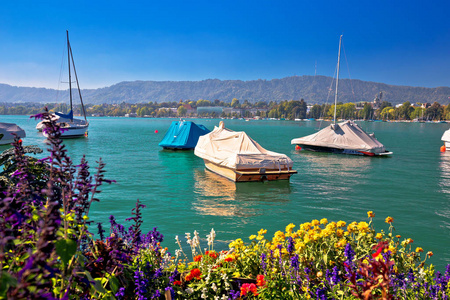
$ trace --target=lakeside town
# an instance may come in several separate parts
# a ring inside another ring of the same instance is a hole
[[[96,105],[88,104],[84,105],[88,116],[101,117],[107,116],[114,117],[186,117],[211,118],[229,118],[297,120],[308,120],[333,119],[334,105],[328,104],[309,104],[302,100],[287,100],[279,102],[271,101],[260,101],[253,103],[246,100],[242,101],[235,98],[230,103],[218,100],[211,101],[202,99],[195,101],[187,100],[176,102],[162,102],[107,104]],[[381,92],[373,101],[369,102],[344,103],[338,102],[336,109],[336,114],[339,119],[396,121],[438,122],[450,119],[450,105],[442,105],[438,102],[430,103],[411,103],[407,101],[401,104],[393,105],[389,102],[381,100]],[[49,103],[45,104],[29,103],[2,103],[0,107],[0,115],[30,115],[39,113],[45,105],[50,112],[61,111],[68,111],[68,104],[62,103]],[[74,115],[81,115],[81,106],[74,105]]]

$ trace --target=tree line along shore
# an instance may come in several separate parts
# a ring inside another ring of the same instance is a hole
[[[260,101],[252,103],[246,100],[242,101],[235,98],[230,102],[216,100],[212,101],[202,99],[195,101],[188,100],[176,102],[158,102],[136,103],[104,104],[99,105],[89,104],[84,105],[88,116],[137,117],[207,117],[212,118],[216,117],[227,118],[271,118],[291,120],[300,119],[333,119],[334,104],[309,104],[302,100],[287,100],[278,102],[272,101]],[[400,120],[433,121],[450,120],[450,105],[442,105],[437,102],[431,103],[412,103],[408,101],[394,106],[389,102],[377,98],[372,102],[344,103],[338,102],[336,109],[338,119],[378,120],[391,121]],[[1,103],[0,108],[0,115],[31,115],[39,113],[46,106],[50,112],[66,112],[70,111],[69,105],[64,103]],[[74,105],[74,115],[81,114],[81,105]]]

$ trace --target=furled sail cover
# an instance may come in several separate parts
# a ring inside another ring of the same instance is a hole
[[[364,130],[352,121],[346,121],[335,125],[332,124],[318,132],[304,137],[293,139],[290,144],[317,146],[341,149],[350,149],[360,151],[375,153],[381,153],[385,152],[385,147],[372,135],[367,134]]]
[[[11,138],[13,133],[14,133],[21,138],[26,137],[25,131],[17,125],[13,123],[0,123],[0,134],[2,138],[5,137],[5,139],[8,138],[8,139]]]
[[[194,149],[197,143],[200,136],[206,134],[210,132],[207,128],[202,125],[198,125],[193,122],[189,121],[174,121],[165,135],[163,139],[158,145],[165,148],[184,149]]]
[[[195,146],[194,154],[206,160],[219,165],[233,169],[240,170],[244,170],[264,168],[269,169],[288,169],[292,168],[293,163],[291,159],[286,155],[266,150],[244,132],[236,132],[225,128],[221,120],[219,127],[215,127],[213,131],[206,135],[200,137],[196,147]]]
[[[60,112],[55,112],[56,115],[62,118],[66,119],[73,120],[73,112],[71,109],[70,112],[66,114],[64,114]]]

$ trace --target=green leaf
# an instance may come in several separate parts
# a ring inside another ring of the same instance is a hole
[[[120,284],[118,279],[114,276],[113,275],[110,279],[109,284],[113,293],[117,293],[117,292],[119,288],[119,284]]]
[[[8,273],[3,271],[4,272],[0,272],[0,298],[2,299],[6,299],[6,293],[10,286],[14,286],[13,287],[17,286],[17,279],[12,276]]]
[[[57,254],[61,257],[61,259],[66,266],[70,260],[75,254],[77,250],[77,245],[76,241],[69,239],[62,239],[57,241],[55,245]]]

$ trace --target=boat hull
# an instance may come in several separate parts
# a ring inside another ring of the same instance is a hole
[[[450,141],[444,141],[444,146],[445,144],[446,151],[450,151]]]
[[[86,126],[81,126],[61,128],[61,138],[74,138],[87,137],[88,135],[88,125],[84,125]],[[46,137],[48,136],[44,131],[43,135]]]
[[[393,153],[388,151],[377,153],[363,151],[351,149],[345,149],[329,147],[316,146],[308,145],[304,145],[298,144],[302,149],[315,152],[322,152],[338,154],[354,155],[365,156],[383,156],[390,155]]]
[[[261,168],[259,169],[241,170],[237,170],[225,167],[218,165],[206,160],[204,160],[206,168],[211,171],[217,174],[236,182],[251,182],[266,181],[285,180],[289,180],[291,175],[296,174],[297,171],[289,169],[280,169],[273,170]]]

